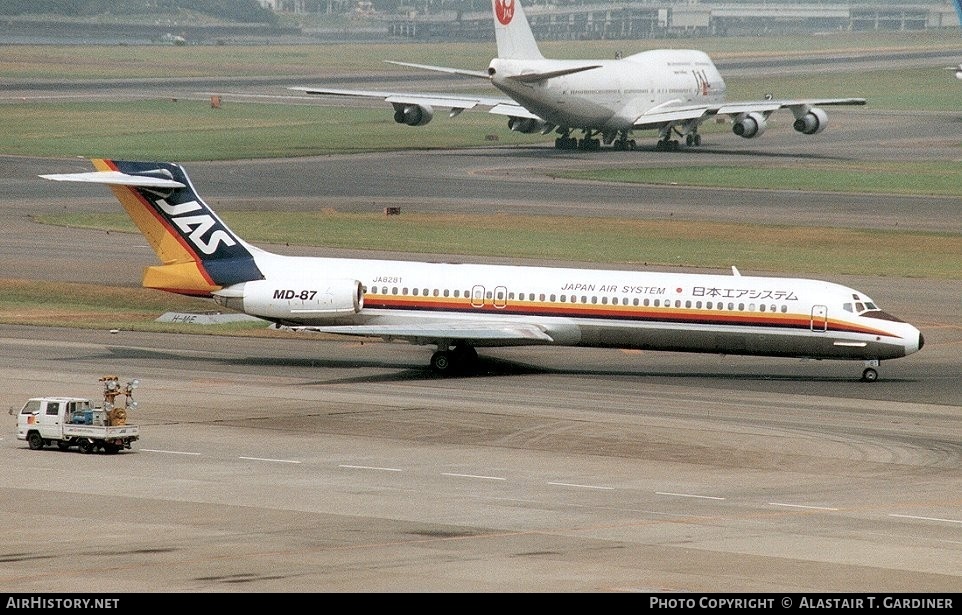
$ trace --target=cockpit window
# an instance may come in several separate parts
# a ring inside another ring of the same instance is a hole
[[[847,302],[842,304],[843,311],[852,312],[861,315],[867,312],[874,311],[879,311],[879,308],[873,302],[868,301],[864,302],[857,302],[853,303]]]

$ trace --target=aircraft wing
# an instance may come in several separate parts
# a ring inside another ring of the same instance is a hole
[[[711,114],[711,110],[709,106],[705,105],[690,105],[688,106],[669,107],[665,106],[656,107],[637,117],[634,122],[634,128],[639,129],[653,128],[662,126],[666,124],[671,124],[704,118]]]
[[[709,106],[709,114],[715,114],[736,115],[744,113],[756,112],[767,114],[779,109],[788,108],[793,110],[824,106],[857,105],[866,105],[866,98],[829,98],[827,99],[786,99],[782,100],[766,99],[755,101],[745,101],[727,102]]]
[[[804,115],[811,107],[838,105],[864,105],[867,101],[863,98],[833,98],[831,99],[790,99],[782,100],[766,99],[755,101],[738,101],[701,105],[675,105],[667,104],[656,107],[638,116],[634,122],[634,128],[639,129],[652,128],[689,121],[703,120],[716,115],[726,115],[735,116],[747,113],[760,113],[766,116],[779,109],[787,108]]]
[[[377,99],[391,103],[421,105],[461,110],[472,109],[477,106],[493,108],[503,105],[521,108],[512,99],[480,96],[468,96],[461,94],[427,93],[422,94],[361,90],[351,90],[307,87],[299,86],[288,88],[314,95],[338,96]]]
[[[287,329],[344,335],[382,338],[386,340],[404,340],[414,343],[432,343],[442,339],[453,342],[470,341],[480,345],[531,345],[552,343],[554,339],[541,327],[534,324],[480,321],[462,321],[456,320],[420,324],[388,325],[306,326],[283,327]]]

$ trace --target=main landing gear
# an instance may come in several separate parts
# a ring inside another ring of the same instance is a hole
[[[601,149],[601,143],[600,139],[594,137],[593,134],[586,131],[585,136],[581,139],[571,136],[570,131],[564,133],[555,140],[555,149],[566,150],[579,149],[585,151],[597,151]]]
[[[440,345],[438,350],[432,356],[430,362],[430,367],[436,374],[446,376],[470,371],[476,367],[478,358],[477,352],[473,346],[461,344],[449,349]]]
[[[679,149],[680,145],[680,141],[672,138],[673,135],[682,136],[682,133],[675,129],[671,128],[662,133],[659,140],[656,145],[657,151],[675,151]],[[684,135],[685,141],[685,145],[689,147],[701,146],[702,142],[701,136],[696,130],[692,130]]]
[[[862,374],[862,382],[874,382],[878,380],[878,373],[877,369],[879,365],[879,360],[868,360]]]
[[[629,151],[637,149],[635,140],[630,138],[628,131],[621,131],[618,135],[611,143],[613,149],[621,151]]]

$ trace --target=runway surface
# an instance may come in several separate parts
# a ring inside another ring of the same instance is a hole
[[[876,384],[858,382],[861,364],[577,349],[484,349],[479,376],[437,379],[427,368],[430,347],[310,338],[266,339],[0,326],[0,374],[6,406],[19,408],[27,397],[44,394],[100,396],[98,377],[110,373],[142,380],[132,420],[143,426],[143,439],[115,456],[30,450],[14,438],[14,416],[2,434],[0,585],[12,592],[87,592],[94,574],[100,591],[213,592],[685,592],[957,592],[962,580],[962,280],[882,279],[867,273],[834,280],[865,290],[887,310],[921,327],[926,348],[905,359],[883,363]],[[584,165],[747,164],[774,156],[790,165],[812,160],[959,158],[959,118],[835,111],[840,121],[812,142],[784,125],[753,142],[722,134],[697,152],[563,153],[543,146],[188,164],[197,190],[218,210],[367,209],[400,203],[403,210],[634,216],[925,230],[962,229],[959,199],[587,184],[550,179],[550,171]],[[0,276],[136,286],[153,256],[140,236],[95,233],[36,225],[29,216],[63,209],[116,211],[108,190],[40,181],[36,174],[90,170],[88,161],[0,157]],[[267,246],[292,253],[320,253],[316,250]]]

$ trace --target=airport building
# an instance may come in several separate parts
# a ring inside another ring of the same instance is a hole
[[[952,4],[947,2],[911,4],[877,3],[721,2],[691,0],[687,2],[639,2],[562,4],[558,5],[526,4],[525,9],[537,40],[574,40],[676,38],[702,36],[778,35],[797,33],[835,31],[917,31],[935,28],[959,28],[959,19]],[[454,10],[439,10],[430,13],[416,12],[382,16],[390,36],[415,39],[486,40],[494,37],[489,28],[490,16],[487,11],[465,13]]]

